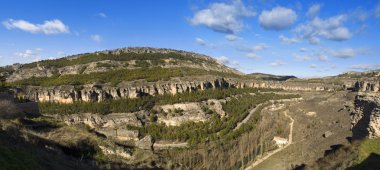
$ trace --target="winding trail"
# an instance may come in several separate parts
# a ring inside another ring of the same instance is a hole
[[[288,111],[285,111],[284,114],[292,121],[289,123],[290,127],[290,132],[288,138],[288,143],[284,146],[275,150],[269,152],[263,157],[256,160],[249,166],[244,169],[246,170],[252,169],[270,157],[278,152],[279,152],[284,149],[291,145],[293,141],[292,140],[293,129],[294,119],[290,116],[288,115]]]
[[[240,128],[241,125],[247,122],[257,109],[258,108],[262,106],[263,104],[267,104],[265,103],[267,102],[259,104],[254,108],[249,112],[249,113],[242,121],[237,123],[237,126],[232,130],[234,131]]]

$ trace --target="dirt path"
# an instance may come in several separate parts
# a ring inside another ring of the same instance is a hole
[[[276,102],[287,102],[297,100],[295,101],[300,100],[302,100],[302,98],[294,98],[290,99],[284,99],[269,101],[262,103],[259,104],[249,112],[249,113],[242,121],[237,123],[237,126],[232,130],[234,131],[240,128],[241,125],[247,122],[257,109],[258,108],[265,104],[267,104],[269,102],[271,103]]]
[[[260,158],[259,159],[254,161],[251,165],[245,168],[245,170],[253,169],[255,167],[273,155],[282,150],[286,148],[292,144],[293,134],[293,129],[294,119],[290,116],[289,116],[287,111],[284,112],[284,113],[291,121],[289,125],[290,125],[290,132],[288,138],[288,143],[284,146],[275,150],[268,152],[264,157]]]
[[[253,109],[249,112],[249,113],[242,121],[237,124],[237,126],[232,130],[234,131],[240,128],[241,125],[247,122],[257,109],[257,108],[262,107],[260,106],[264,104],[267,102],[263,103],[262,103],[258,105]]]
[[[182,148],[187,147],[187,142],[183,142],[179,143],[155,143],[154,142],[153,147],[162,148]]]

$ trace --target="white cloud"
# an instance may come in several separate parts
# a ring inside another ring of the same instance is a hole
[[[220,56],[222,57],[216,57],[216,60],[220,63],[226,65],[234,66],[238,66],[240,64],[239,62],[234,60],[230,60],[229,58],[225,56]]]
[[[317,54],[317,56],[319,61],[323,61],[324,62],[328,60],[328,56],[326,54],[321,53]]]
[[[375,17],[380,18],[380,5],[379,3],[376,7],[375,12]]]
[[[368,18],[370,16],[368,12],[365,10],[359,7],[360,8],[355,9],[351,14],[352,18],[353,18],[361,22],[365,22]]]
[[[206,44],[206,42],[201,38],[196,38],[195,40],[197,44],[201,46],[205,46]]]
[[[262,58],[255,53],[248,53],[245,55],[249,58],[253,59],[257,59]]]
[[[93,35],[91,35],[91,39],[97,43],[101,43],[103,40],[101,36],[97,34]]]
[[[321,6],[320,4],[315,4],[311,6],[308,10],[306,14],[308,17],[313,18],[319,13]]]
[[[287,63],[285,63],[280,60],[275,60],[274,62],[270,63],[270,66],[275,67],[282,66],[286,64]]]
[[[305,48],[300,48],[299,51],[302,52],[306,52],[309,51]]]
[[[290,38],[283,35],[281,35],[280,34],[279,39],[281,42],[281,43],[286,44],[294,44],[299,42],[300,40],[297,38]]]
[[[206,41],[201,38],[198,37],[196,38],[195,39],[196,44],[202,46],[212,48],[216,48],[216,45],[211,43],[206,42]]]
[[[25,58],[22,60],[29,61],[34,61],[32,62],[40,61],[42,59],[41,54],[41,52],[44,50],[41,48],[37,48],[33,49],[28,49],[24,51],[19,52],[15,52],[14,54],[15,56]]]
[[[333,55],[338,58],[342,58],[345,59],[354,57],[356,55],[356,51],[354,49],[350,48],[346,48],[346,49],[339,50],[337,51],[333,51]]]
[[[297,54],[293,55],[294,59],[297,61],[309,61],[313,58],[307,55],[295,55]]]
[[[343,41],[351,38],[353,36],[352,35],[348,28],[343,25],[346,20],[347,20],[347,16],[345,15],[340,15],[332,17],[325,19],[325,20],[318,17],[316,17],[310,21],[306,23],[298,25],[295,30],[295,31],[301,38],[309,40],[309,43],[313,44],[317,44],[321,41],[320,40],[321,37],[329,40],[336,41]]]
[[[308,67],[315,69],[313,68],[317,68],[317,65],[315,64],[312,64]]]
[[[259,44],[252,46],[246,47],[248,46],[240,46],[236,47],[236,50],[244,52],[250,52],[255,53],[266,49],[270,47],[271,46],[266,45],[268,44],[263,43],[259,43]]]
[[[107,18],[108,17],[105,13],[101,12],[97,14],[99,15],[98,16],[102,18]]]
[[[240,0],[233,0],[231,4],[223,3],[214,3],[210,4],[208,8],[197,11],[194,15],[190,20],[190,23],[194,25],[204,25],[209,28],[217,32],[228,33],[234,33],[238,32],[242,30],[244,26],[242,19],[247,17],[251,17],[256,15],[256,13],[250,9],[245,6]]]
[[[267,30],[281,30],[289,28],[296,20],[297,16],[296,12],[291,9],[286,8],[282,7],[276,7],[269,11],[265,10],[261,12],[261,13],[259,17],[259,22],[261,26],[262,27]]]
[[[13,29],[19,29],[28,32],[36,34],[38,33],[42,33],[48,35],[52,34],[69,33],[69,27],[66,25],[61,21],[57,19],[44,21],[44,23],[42,24],[34,24],[24,20],[16,20],[10,19],[8,20],[3,22],[3,24],[6,28],[10,30]]]
[[[229,34],[225,36],[225,39],[229,41],[235,41],[242,38],[240,38],[240,37],[233,34]]]
[[[356,48],[345,48],[343,49],[335,50],[331,50],[329,51],[330,55],[334,56],[335,57],[345,59],[354,57],[358,55],[361,55],[366,54],[370,51],[368,49]]]
[[[349,67],[349,69],[362,70],[369,70],[378,69],[380,66],[379,64],[356,64],[358,65],[353,65]]]
[[[249,58],[255,59],[262,58],[256,54],[258,53],[256,52],[262,51],[268,48],[270,48],[270,46],[268,46],[268,45],[264,43],[262,43],[252,46],[249,47],[245,46],[240,46],[236,47],[236,50],[243,52],[247,52],[246,56]]]
[[[40,56],[40,52],[44,49],[40,48],[35,48],[37,49],[28,49],[24,51],[20,52],[17,52],[13,54],[16,56],[25,58],[38,57]]]

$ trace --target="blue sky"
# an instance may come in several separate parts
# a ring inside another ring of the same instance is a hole
[[[80,53],[131,46],[143,46],[169,48],[191,51],[209,55],[228,65],[246,73],[259,72],[284,75],[295,75],[301,77],[312,77],[334,75],[348,71],[362,71],[380,68],[379,56],[380,52],[380,1],[369,1],[352,0],[343,2],[337,0],[315,1],[237,0],[220,0],[216,1],[200,0],[151,0],[147,1],[137,0],[114,1],[98,0],[34,1],[22,0],[11,1],[2,1],[0,7],[0,66],[16,63],[25,63],[45,59],[50,59]]]

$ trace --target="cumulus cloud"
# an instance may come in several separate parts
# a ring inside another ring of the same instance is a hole
[[[333,55],[338,58],[342,58],[344,59],[351,58],[355,56],[356,52],[354,49],[350,48],[346,48],[346,49],[339,50],[337,51],[333,51]]]
[[[41,52],[44,50],[41,48],[36,48],[34,49],[28,49],[24,51],[19,52],[15,52],[14,55],[14,56],[19,57],[21,57],[25,59],[25,61],[34,61],[32,62],[40,61],[42,59],[41,54]]]
[[[220,63],[226,65],[234,66],[235,67],[239,65],[240,64],[239,62],[234,60],[230,60],[229,58],[225,56],[220,56],[222,57],[216,57],[216,60]]]
[[[197,45],[211,48],[215,48],[217,46],[215,44],[209,43],[204,40],[204,39],[197,37],[196,39],[195,37],[195,42]]]
[[[326,19],[322,19],[318,17],[316,17],[310,21],[306,23],[301,24],[296,27],[295,31],[301,38],[306,39],[312,44],[317,44],[321,41],[320,40],[321,37],[329,40],[336,41],[343,41],[351,38],[352,34],[347,27],[344,26],[345,21],[347,20],[347,16],[345,15],[337,15],[339,16],[334,16]]]
[[[238,32],[242,30],[244,26],[242,19],[247,17],[251,17],[256,15],[256,13],[247,7],[239,0],[234,0],[230,3],[214,3],[210,4],[208,8],[197,11],[194,15],[190,20],[191,25],[203,25],[217,32],[228,33],[234,33]]]
[[[378,4],[375,9],[375,17],[380,18],[380,4]]]
[[[275,67],[282,66],[286,64],[287,63],[285,63],[280,60],[275,60],[274,62],[270,63],[270,66]]]
[[[312,64],[308,67],[313,68],[317,68],[317,65],[316,64]]]
[[[205,46],[206,45],[205,41],[201,38],[196,38],[195,40],[197,44],[201,46]]]
[[[364,71],[369,70],[378,69],[380,66],[379,64],[356,64],[358,65],[353,65],[348,68],[351,69],[358,70],[362,70]]]
[[[318,53],[317,56],[319,61],[323,61],[324,62],[328,60],[328,56],[327,55],[322,53]]]
[[[294,44],[299,42],[300,40],[297,38],[290,38],[283,35],[280,35],[279,38],[280,42],[284,44]]]
[[[306,52],[309,51],[305,48],[300,48],[299,51],[302,52]]]
[[[267,30],[281,30],[289,28],[296,20],[297,16],[296,12],[291,9],[282,7],[276,7],[269,11],[265,10],[260,13],[259,20],[260,26]]]
[[[321,6],[320,4],[315,4],[311,6],[308,10],[306,14],[308,17],[313,18],[319,13]]]
[[[308,55],[300,55],[294,54],[293,56],[296,61],[309,61],[313,58]]]
[[[236,50],[243,52],[244,52],[248,53],[245,55],[249,58],[255,59],[262,58],[256,54],[258,53],[256,52],[262,51],[268,48],[270,48],[270,46],[268,46],[268,45],[264,43],[262,43],[252,46],[240,46],[236,47]]]
[[[262,43],[252,46],[239,46],[235,48],[239,51],[246,52],[248,52],[255,53],[266,49],[270,47],[269,45],[268,47],[268,45],[264,43]]]
[[[35,34],[40,33],[48,35],[52,34],[69,33],[69,27],[66,25],[61,21],[57,19],[44,21],[44,23],[42,24],[34,24],[24,20],[17,20],[9,19],[5,21],[4,20],[3,24],[6,28],[10,30],[13,29],[18,29]]]
[[[345,49],[334,50],[330,50],[329,53],[333,56],[339,58],[346,59],[354,57],[358,55],[368,54],[366,53],[368,53],[368,49],[356,48],[343,48]]]
[[[107,18],[108,17],[105,13],[101,12],[97,14],[99,15],[98,16],[102,18]]]
[[[226,40],[231,41],[235,41],[241,38],[233,34],[228,34],[230,35],[226,35],[225,38]]]
[[[351,17],[361,22],[365,22],[368,18],[370,15],[367,11],[359,7],[360,8],[355,9],[351,14]]]
[[[24,51],[14,53],[15,56],[19,57],[28,58],[35,57],[39,57],[41,52],[44,49],[40,48],[35,48],[37,49],[28,49]]]
[[[245,55],[249,58],[253,59],[257,59],[262,58],[255,53],[248,53]]]
[[[95,35],[91,35],[91,39],[95,42],[97,43],[101,43],[103,40],[103,39],[100,35],[96,34]]]

